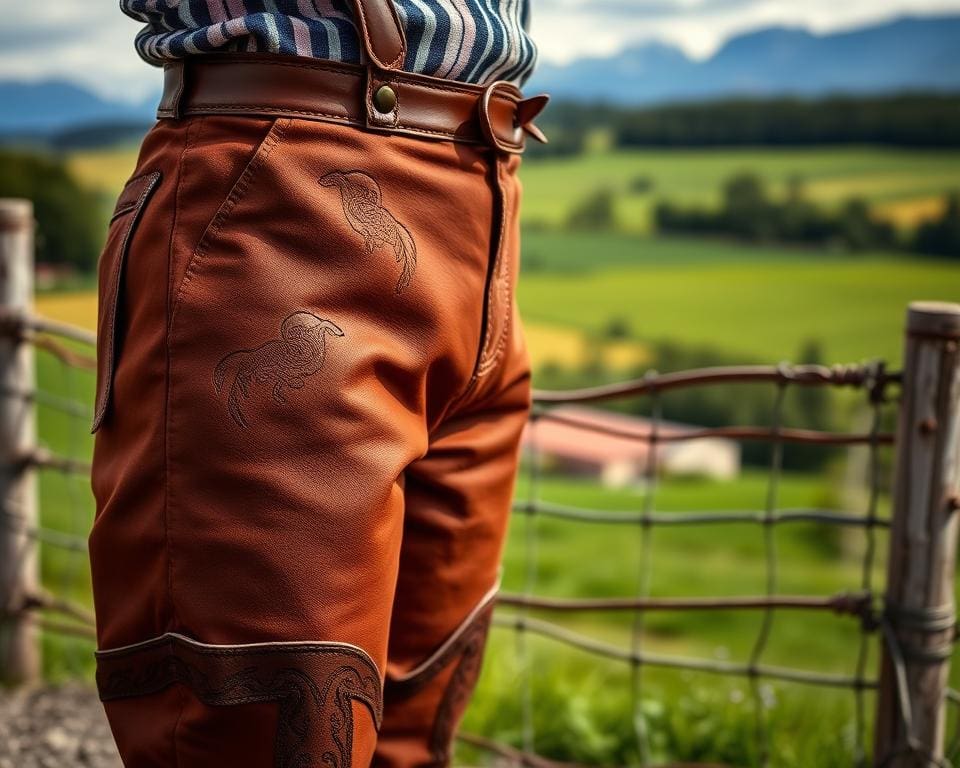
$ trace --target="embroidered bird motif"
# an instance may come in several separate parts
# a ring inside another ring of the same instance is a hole
[[[351,227],[364,238],[364,246],[367,254],[372,255],[377,248],[388,244],[393,250],[397,264],[401,264],[401,274],[394,290],[399,294],[409,285],[416,267],[417,254],[415,243],[408,229],[396,219],[382,204],[382,194],[378,183],[367,174],[357,171],[331,172],[318,180],[323,187],[335,187],[339,189],[344,214]]]
[[[214,373],[214,384],[218,396],[223,391],[228,375],[232,375],[227,399],[228,411],[236,423],[243,428],[248,426],[241,402],[249,397],[252,384],[269,384],[272,388],[272,398],[279,404],[287,403],[283,389],[299,390],[304,387],[306,379],[315,374],[322,368],[325,358],[325,335],[343,337],[344,333],[338,326],[309,312],[299,311],[285,317],[280,329],[281,338],[269,341],[254,349],[237,351],[227,355],[218,364]]]

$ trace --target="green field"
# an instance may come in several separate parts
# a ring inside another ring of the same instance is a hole
[[[649,239],[620,234],[558,234],[527,231],[523,255],[531,266],[523,275],[518,292],[522,313],[527,321],[599,334],[615,319],[626,319],[634,337],[641,341],[666,339],[710,346],[768,363],[794,358],[801,344],[810,338],[819,340],[831,362],[853,362],[879,357],[896,364],[901,355],[903,319],[907,302],[916,299],[960,300],[960,263],[880,254],[851,255],[701,241]]]
[[[836,205],[854,195],[882,205],[898,223],[914,223],[914,215],[927,212],[945,190],[960,187],[960,152],[858,148],[816,148],[802,149],[766,149],[602,151],[565,159],[530,162],[523,168],[525,221],[555,225],[563,222],[573,205],[597,189],[607,188],[619,193],[619,225],[628,231],[649,232],[651,203],[663,199],[681,203],[717,203],[723,182],[731,176],[747,170],[767,180],[774,192],[781,192],[793,177],[803,178],[810,198],[827,205]],[[639,193],[632,191],[639,180],[650,190]]]

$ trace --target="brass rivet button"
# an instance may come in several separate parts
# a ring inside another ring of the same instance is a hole
[[[374,105],[378,111],[384,114],[389,114],[397,107],[397,95],[393,88],[388,85],[383,85],[374,93]]]

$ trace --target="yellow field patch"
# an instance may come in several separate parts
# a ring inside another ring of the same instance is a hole
[[[882,218],[902,229],[913,229],[923,222],[940,217],[944,209],[944,196],[931,196],[914,199],[889,202],[876,206],[876,212]]]
[[[136,165],[138,151],[134,148],[118,148],[114,149],[79,151],[71,153],[68,158],[68,168],[83,186],[112,196],[118,193],[131,175]]]
[[[90,330],[96,330],[97,295],[93,290],[73,293],[61,293],[37,296],[35,303],[36,312],[43,317],[81,327]]]
[[[597,342],[578,330],[540,323],[525,323],[524,329],[534,371],[546,365],[557,365],[566,368],[577,368],[598,356],[607,368],[623,370],[647,363],[650,359],[650,350],[645,346],[637,342],[627,341]]]

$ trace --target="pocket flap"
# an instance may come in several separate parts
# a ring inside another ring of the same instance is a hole
[[[99,294],[97,338],[98,342],[96,398],[92,433],[98,430],[109,407],[115,363],[115,353],[119,336],[117,319],[125,261],[132,237],[145,206],[161,177],[160,171],[134,177],[128,181],[119,197],[111,219],[107,240],[100,258],[99,269]]]

